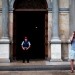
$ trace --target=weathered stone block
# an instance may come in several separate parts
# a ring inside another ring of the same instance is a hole
[[[69,8],[69,0],[59,0],[59,8]]]
[[[48,41],[51,41],[52,27],[52,13],[48,13]],[[48,44],[48,56],[49,60],[51,56],[51,46],[49,42]]]
[[[68,58],[68,52],[69,52],[68,48],[68,44],[62,44],[61,49],[62,56],[63,60],[67,60]]]
[[[68,40],[69,36],[69,13],[60,13],[59,16],[59,23],[60,33],[60,37],[62,41],[64,41]]]
[[[13,12],[9,13],[9,34],[11,41],[13,38]]]
[[[52,13],[48,13],[48,41],[52,40],[51,39],[51,37],[52,31],[51,33],[52,27]]]
[[[0,8],[2,8],[2,0],[0,0]]]
[[[9,48],[10,50],[9,43],[10,43],[9,39],[0,39],[0,62],[10,62],[9,57],[10,59],[10,51]]]

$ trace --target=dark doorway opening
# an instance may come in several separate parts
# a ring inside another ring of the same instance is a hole
[[[30,12],[26,11],[17,11],[15,12],[16,14],[16,58],[17,60],[21,60],[22,58],[22,53],[21,44],[24,39],[25,34],[27,37],[28,35],[28,38],[31,43],[31,49],[30,47],[29,53],[30,59],[45,59],[45,44],[44,46],[45,40],[45,36],[44,38],[45,32],[45,28],[44,30],[45,24],[45,12],[43,11],[28,11]]]

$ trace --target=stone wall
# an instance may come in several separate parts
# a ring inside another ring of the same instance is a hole
[[[69,8],[69,0],[59,0],[59,7],[62,8]]]
[[[59,16],[59,36],[62,42],[61,47],[62,51],[61,49],[61,55],[63,59],[68,59],[68,43],[67,42],[69,38],[69,9],[68,11],[69,7],[69,0],[59,0],[59,9],[60,7]],[[51,35],[52,31],[51,33],[52,29],[51,31],[52,27],[52,13],[51,11],[48,15],[48,41],[52,40],[51,39]],[[48,57],[50,58],[51,57],[51,53],[49,52],[51,52],[51,48],[49,44],[48,47]],[[62,11],[62,9],[63,9],[63,10]]]
[[[13,35],[13,29],[12,31],[13,27],[12,29],[13,25],[13,12],[10,13],[9,11],[9,36],[12,41]],[[0,37],[1,39],[2,31],[2,0],[0,0]]]
[[[61,51],[62,55],[61,53],[62,59],[66,60],[67,58],[68,60],[68,51],[69,53],[68,48],[68,43],[67,42],[69,38],[69,11],[64,9],[68,9],[67,8],[69,9],[69,0],[59,0],[59,4],[60,10],[62,7],[65,11],[63,12],[62,10],[59,14],[59,22],[60,34],[60,38],[62,42],[61,47]]]
[[[69,8],[69,0],[59,0],[59,7],[60,9],[64,8],[62,9],[66,11],[59,11],[59,27],[60,29],[59,30],[60,34],[59,32],[60,39],[61,39],[63,43],[62,44],[62,58],[66,59],[67,57],[68,59],[68,44],[66,42],[69,38],[69,11],[68,11],[64,9]],[[9,12],[9,34],[11,41],[13,38],[13,12]],[[51,31],[52,27],[51,29],[52,25],[52,12],[51,10],[48,14],[48,41],[52,40],[51,39],[51,34],[52,32]],[[2,34],[2,8],[1,10],[2,6],[2,0],[0,0],[0,38]],[[51,50],[49,43],[48,45],[48,56],[50,59],[50,48]]]
[[[0,8],[2,8],[2,0],[0,0]]]
[[[68,44],[66,42],[68,41],[69,37],[69,13],[60,13],[59,16],[60,14],[59,18],[59,22],[60,32],[60,38],[62,42],[62,48],[61,46],[62,52],[61,51],[62,54],[62,58],[64,59],[68,59]]]
[[[59,13],[59,21],[60,33],[60,37],[63,42],[67,41],[69,37],[69,13]]]

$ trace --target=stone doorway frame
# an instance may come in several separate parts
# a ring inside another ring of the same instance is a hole
[[[52,3],[51,3],[51,0],[46,0],[48,7],[47,9],[48,10],[48,13],[47,14],[50,14],[51,13],[50,11],[52,10]],[[11,12],[10,16],[13,16],[13,10],[15,9],[13,7],[15,0],[11,0],[11,3],[10,3],[11,5],[10,5],[10,8],[12,8],[12,12]],[[50,48],[48,47],[48,53],[45,54],[49,54],[47,56],[45,56],[46,57],[46,59],[50,59]],[[10,52],[11,60],[13,58],[13,50],[12,50],[12,47],[13,45],[11,45],[10,49],[11,48],[11,51],[10,51],[11,53]],[[50,44],[47,42],[49,47]],[[13,22],[13,17],[12,17],[12,22]],[[48,33],[49,33],[49,29],[48,29]],[[13,25],[12,25],[12,28],[13,28]],[[12,34],[13,35],[13,33]],[[44,10],[43,10],[44,11]],[[13,24],[13,23],[12,23]],[[49,25],[48,25],[49,26]],[[49,28],[49,27],[48,28]],[[13,32],[13,31],[12,31]],[[49,35],[49,34],[48,34]],[[12,37],[13,37],[13,36]],[[49,38],[49,37],[48,37]],[[14,59],[15,59],[15,58]]]
[[[44,35],[43,35],[43,38],[44,38],[44,43],[43,43],[44,44],[44,50],[41,52],[41,55],[40,58],[35,58],[35,59],[46,59],[48,57],[48,53],[47,52],[48,52],[48,48],[47,47],[48,47],[48,43],[47,42],[48,41],[48,33],[47,32],[48,32],[48,22],[47,22],[48,21],[47,18],[48,17],[47,14],[48,13],[47,10],[46,11],[42,11],[42,12],[41,11],[38,11],[36,12],[37,9],[35,9],[35,11],[32,9],[32,11],[27,11],[27,10],[26,11],[25,10],[24,11],[22,10],[22,12],[24,12],[25,15],[25,12],[31,13],[29,12],[38,13],[38,12],[40,13],[41,12],[40,18],[43,12],[43,17],[44,17],[43,19],[44,19],[44,22],[43,22],[44,24],[42,25],[42,29],[44,27]],[[17,49],[16,48],[17,48],[15,43],[14,43],[15,45],[14,45],[15,47],[12,48],[15,48],[13,49],[15,51],[13,52],[14,58],[16,58],[16,51]],[[14,25],[14,29],[16,29],[18,25],[17,24],[13,24]],[[15,32],[16,33],[16,31],[14,30],[13,36],[16,36]],[[44,53],[43,58],[41,58],[42,57],[42,53]],[[16,37],[13,38],[14,39],[14,41],[16,40]],[[15,11],[15,12],[19,12],[19,11]],[[34,59],[34,57],[31,58]],[[17,15],[17,13],[16,14],[15,16]],[[16,41],[16,43],[18,42]],[[29,37],[30,38],[31,36]],[[38,20],[40,20],[38,19]],[[15,21],[15,22],[17,22]],[[32,29],[32,28],[30,27]],[[34,32],[33,33],[34,34]],[[22,38],[20,37],[20,38]],[[33,43],[31,42],[31,43]],[[33,51],[32,52],[33,53]],[[30,53],[32,55],[31,53]],[[29,9],[28,9],[29,10]],[[27,14],[28,15],[28,14]],[[21,15],[22,16],[22,15]],[[35,16],[36,16],[36,15]],[[29,16],[28,16],[29,17]],[[17,17],[16,17],[17,18]],[[19,17],[18,17],[19,18]],[[37,17],[36,17],[37,18]],[[15,19],[16,20],[16,19]],[[25,20],[25,19],[24,19]],[[40,23],[40,22],[39,22]],[[42,33],[41,33],[42,34]],[[15,50],[16,49],[16,50]]]

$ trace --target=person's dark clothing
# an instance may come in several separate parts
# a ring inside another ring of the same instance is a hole
[[[26,59],[28,63],[29,61],[29,50],[23,50],[23,63],[24,63]]]
[[[24,63],[26,59],[29,64],[29,50],[26,50],[27,47],[31,45],[29,41],[23,41],[21,45],[26,49],[22,51],[23,53],[23,63]]]

